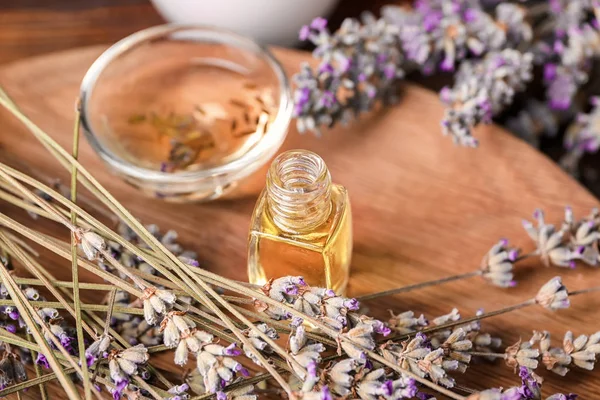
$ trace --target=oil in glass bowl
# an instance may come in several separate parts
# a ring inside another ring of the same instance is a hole
[[[110,60],[100,58],[87,74],[94,78],[91,85],[87,75],[82,86],[84,127],[91,144],[111,167],[128,181],[151,195],[169,199],[178,198],[204,200],[219,197],[245,177],[268,161],[283,142],[291,116],[291,105],[287,80],[280,66],[265,49],[237,35],[208,28],[187,28],[167,26],[144,35],[143,31],[128,38],[129,42],[117,47]]]

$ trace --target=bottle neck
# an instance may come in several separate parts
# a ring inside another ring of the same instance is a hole
[[[273,221],[279,229],[289,233],[304,233],[312,230],[325,222],[331,213],[331,179],[330,174],[324,162],[317,154],[304,150],[293,150],[284,153],[277,157],[272,164],[267,174],[266,190],[267,194],[267,205]]]

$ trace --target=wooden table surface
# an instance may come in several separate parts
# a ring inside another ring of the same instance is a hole
[[[597,205],[597,200],[546,157],[493,125],[477,130],[482,146],[477,150],[457,148],[439,134],[439,120],[443,111],[435,95],[419,87],[407,86],[401,105],[342,129],[337,129],[320,139],[291,130],[284,148],[303,147],[322,154],[335,180],[349,188],[354,213],[355,241],[349,294],[354,296],[473,270],[491,245],[504,236],[528,253],[533,247],[521,227],[521,218],[529,218],[537,206],[546,209],[549,221],[560,223],[564,205],[571,205],[579,217]],[[204,267],[238,279],[245,279],[246,240],[249,218],[256,194],[238,200],[176,206],[140,196],[134,189],[110,175],[85,142],[81,154],[83,164],[142,221],[179,230],[183,246],[197,250]],[[36,53],[118,39],[129,32],[160,21],[151,8],[139,1],[129,0],[111,7],[95,8],[86,4],[73,13],[82,17],[79,21],[26,1],[32,8],[0,5],[0,56],[4,62]],[[71,113],[82,75],[105,46],[100,46],[30,59],[0,67],[0,81],[26,113],[65,147],[70,148]],[[543,267],[538,260],[529,260],[517,269],[518,288],[504,290],[487,285],[477,278],[368,302],[371,314],[384,319],[389,308],[397,312],[411,310],[433,317],[457,308],[468,317],[478,309],[494,310],[530,298],[544,282],[555,275],[562,275],[568,288],[575,290],[597,285],[599,271],[585,266],[572,270]],[[520,338],[527,340],[533,329],[551,331],[557,345],[565,331],[571,329],[577,334],[590,334],[599,329],[599,298],[591,295],[574,298],[571,309],[553,313],[535,307],[485,321],[483,329],[502,338],[507,346]],[[45,173],[65,179],[67,175],[18,123],[1,111],[0,148]],[[543,372],[545,396],[557,392],[578,392],[582,399],[596,399],[600,389],[598,372],[573,371],[564,378]],[[509,367],[500,364],[472,366],[465,376],[457,376],[460,384],[475,389],[518,384],[518,378]],[[307,54],[278,50],[287,70],[292,74]],[[58,279],[70,280],[70,265],[45,257]],[[28,216],[0,202],[0,212],[30,224]],[[61,18],[65,31],[48,29]],[[31,29],[37,17],[44,21],[44,28]],[[171,363],[162,358],[157,365],[167,369]],[[53,398],[61,398],[60,388],[53,387]],[[33,389],[25,397],[37,399]],[[94,279],[82,273],[82,281]],[[19,28],[19,18],[28,22]]]

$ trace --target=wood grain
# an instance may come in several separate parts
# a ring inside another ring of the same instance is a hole
[[[0,2],[0,64],[36,55],[90,45],[112,43],[136,31],[165,22],[148,0],[6,0]],[[376,12],[383,4],[406,2],[405,0],[373,0],[366,2],[359,0],[342,0],[330,18],[330,26],[334,28],[340,25],[345,17],[358,17],[362,11]]]
[[[51,0],[19,0],[15,2],[8,1],[0,5],[0,63],[3,63],[35,55],[89,45],[112,43],[138,30],[165,22],[147,0]]]
[[[354,214],[355,242],[349,293],[355,296],[450,275],[475,269],[492,244],[504,237],[527,252],[533,247],[521,226],[521,219],[530,217],[536,207],[544,208],[550,221],[560,222],[564,205],[571,205],[579,217],[597,204],[597,200],[544,156],[493,125],[476,130],[482,146],[476,150],[456,147],[440,134],[439,121],[443,111],[435,95],[419,87],[407,85],[400,105],[362,119],[348,128],[328,132],[320,139],[310,135],[299,135],[292,127],[284,148],[305,148],[323,155],[335,181],[348,187]],[[142,197],[132,188],[110,175],[87,144],[83,142],[80,159],[112,193],[143,221],[156,223],[164,229],[177,228],[184,246],[197,250],[203,267],[233,278],[246,279],[246,243],[249,220],[257,192],[240,199],[203,204],[173,205]],[[31,59],[4,67],[0,72],[0,82],[29,116],[66,148],[70,148],[72,113],[80,79],[102,48],[94,47]],[[572,290],[598,285],[599,271],[582,265],[574,270],[547,268],[535,259],[519,265],[516,274],[520,286],[513,289],[501,289],[489,286],[477,278],[369,302],[370,313],[384,319],[389,308],[397,312],[411,310],[433,317],[457,307],[465,317],[472,315],[479,309],[493,310],[530,298],[551,276],[562,275],[567,286]],[[553,313],[535,307],[485,321],[484,329],[502,337],[507,346],[522,338],[527,340],[533,329],[550,331],[558,342],[566,330],[589,334],[600,328],[598,321],[600,300],[597,296],[581,296],[573,299],[571,309]],[[2,111],[0,141],[2,150],[22,159],[33,168],[64,179],[68,176],[17,122]],[[576,371],[563,378],[542,372],[547,379],[543,393],[578,392],[582,399],[595,399],[600,391],[599,374]],[[456,377],[460,384],[473,389],[514,385],[519,379],[507,366],[474,365],[465,375]],[[293,51],[276,51],[292,74],[308,55]],[[59,279],[70,279],[70,265],[50,258],[43,258]],[[0,211],[31,224],[27,215],[1,203]],[[83,280],[92,278],[82,272]]]

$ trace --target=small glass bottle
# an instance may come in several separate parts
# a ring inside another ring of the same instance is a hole
[[[248,273],[250,283],[263,285],[270,279],[288,275],[293,276],[302,276],[309,285],[333,289],[337,294],[344,294],[348,281],[352,247],[352,222],[350,205],[347,191],[343,186],[332,183],[330,174],[324,162],[317,154],[304,150],[292,150],[282,154],[275,159],[267,173],[266,186],[258,200],[252,216],[249,238]]]

